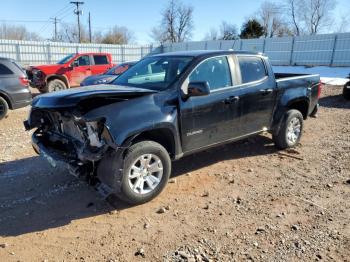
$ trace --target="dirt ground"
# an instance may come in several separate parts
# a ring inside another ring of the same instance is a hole
[[[27,116],[29,108],[12,111],[8,118],[0,122],[0,261],[246,261],[350,261],[350,104],[341,97],[341,87],[325,86],[318,118],[310,118],[305,123],[305,130],[300,144],[295,150],[277,151],[273,145],[270,135],[263,135],[210,150],[188,157],[174,163],[172,180],[162,194],[150,203],[132,207],[114,200],[109,204],[91,187],[69,175],[63,168],[53,169],[41,158],[34,153],[30,144],[30,133],[24,131],[22,122]]]

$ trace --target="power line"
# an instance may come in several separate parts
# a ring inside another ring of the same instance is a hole
[[[12,20],[0,19],[1,22],[5,22],[6,24],[6,22],[17,23],[46,23],[49,21],[47,20]]]
[[[69,8],[70,10],[71,6],[72,5],[68,4],[67,5],[58,11],[54,14],[51,16],[57,16],[57,17],[61,15],[63,14],[61,13],[65,13]]]
[[[81,9],[80,11],[79,9],[79,5],[83,5],[85,3],[83,2],[76,1],[72,1],[69,3],[76,5],[76,9],[74,13],[77,15],[78,29],[78,35],[79,43],[81,42],[81,38],[80,25],[80,16],[82,13]]]
[[[60,14],[55,16],[61,19],[65,18],[66,17],[70,14],[71,14],[71,13],[74,9],[74,7],[70,6],[71,7]]]
[[[73,8],[69,10],[64,14],[61,15],[64,15],[58,18],[61,20],[62,20],[67,17],[67,16],[71,14],[70,11],[71,11],[75,8]]]

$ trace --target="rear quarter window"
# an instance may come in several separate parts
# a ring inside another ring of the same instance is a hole
[[[107,56],[103,55],[95,55],[93,56],[94,58],[95,65],[104,65],[109,64],[109,62]]]
[[[242,56],[238,58],[242,79],[242,83],[247,83],[257,81],[264,79],[267,75],[267,73],[265,65],[263,61],[260,57],[248,56]]]
[[[6,66],[4,64],[0,64],[0,75],[6,75],[13,74],[13,72]]]

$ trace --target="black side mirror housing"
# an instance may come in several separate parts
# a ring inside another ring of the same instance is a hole
[[[204,81],[193,81],[188,84],[188,97],[197,96],[205,96],[210,94],[210,90],[208,82]]]

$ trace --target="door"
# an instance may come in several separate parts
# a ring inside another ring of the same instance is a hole
[[[263,130],[270,129],[274,105],[276,98],[276,83],[274,79],[269,77],[267,68],[262,58],[258,56],[237,56],[241,78],[240,99],[241,123],[241,135],[245,135]]]
[[[70,78],[70,82],[71,86],[79,86],[82,81],[87,77],[91,75],[91,67],[90,56],[88,55],[82,55],[75,59],[71,66],[73,66],[71,72]]]
[[[91,67],[92,75],[101,74],[105,73],[105,72],[111,68],[111,64],[109,60],[108,61],[108,56],[103,54],[99,54],[97,55],[93,55],[94,64]]]
[[[226,56],[222,56],[207,59],[202,62],[193,70],[184,84],[194,81],[204,81],[208,82],[210,89],[210,94],[206,96],[195,97],[191,97],[184,101],[180,102],[181,127],[183,151],[188,152],[230,139],[236,135],[233,127],[239,125],[239,117],[237,108],[238,104],[236,99],[240,89],[234,87],[235,80],[231,72],[228,60]]]

